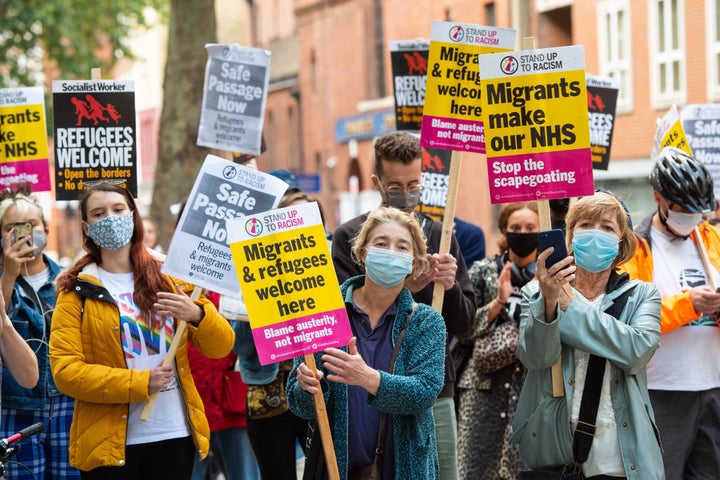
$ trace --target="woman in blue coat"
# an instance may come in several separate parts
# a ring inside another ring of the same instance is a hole
[[[571,255],[550,266],[545,263],[551,251],[547,249],[538,256],[537,281],[530,282],[523,290],[518,357],[528,370],[513,422],[514,438],[524,465],[532,469],[565,464],[573,460],[573,435],[579,420],[590,354],[602,358],[603,372],[596,381],[601,384],[593,438],[587,459],[580,465],[586,478],[624,478],[636,480],[662,480],[664,475],[659,437],[648,395],[645,368],[658,346],[660,335],[660,296],[654,284],[628,279],[627,275],[616,273],[616,267],[633,256],[637,245],[628,217],[619,200],[609,193],[598,192],[594,196],[582,198],[571,207],[567,216],[567,245]],[[551,386],[551,366],[558,360],[562,361],[564,396],[554,397]],[[616,317],[606,312],[615,300],[632,288],[621,313]]]
[[[393,208],[382,207],[371,212],[354,242],[353,257],[365,267],[366,274],[348,279],[341,288],[354,335],[347,348],[331,348],[315,356],[318,369],[315,373],[298,358],[288,380],[288,399],[290,407],[298,416],[312,419],[315,415],[312,394],[322,389],[330,413],[335,451],[341,479],[352,478],[352,472],[372,464],[377,442],[381,413],[386,413],[388,422],[384,438],[384,453],[379,467],[382,479],[438,479],[438,463],[432,406],[443,385],[444,374],[445,330],[443,318],[431,307],[413,302],[411,292],[403,286],[407,275],[420,275],[427,267],[425,242],[419,225],[412,215]],[[396,342],[407,322],[407,329],[400,345],[393,373],[389,374],[388,369]]]

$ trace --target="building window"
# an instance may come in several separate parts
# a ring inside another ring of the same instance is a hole
[[[617,105],[617,114],[630,113],[633,108],[632,65],[631,51],[630,10],[628,0],[618,0],[614,1],[605,1],[598,4],[598,16],[599,76],[618,78],[620,84]]]
[[[496,14],[495,3],[491,1],[484,5],[485,17],[485,25],[494,26],[496,25]]]
[[[720,0],[706,0],[706,12],[707,49],[708,81],[708,99],[717,101],[720,97]]]
[[[686,103],[685,29],[684,0],[653,0],[649,3],[649,35],[651,79],[651,103],[654,108],[661,108],[668,107],[675,103],[681,104]]]
[[[572,6],[574,0],[536,0],[536,11],[539,13],[546,13],[556,9]]]

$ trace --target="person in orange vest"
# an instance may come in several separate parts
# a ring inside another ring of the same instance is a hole
[[[665,472],[668,480],[687,478],[716,478],[720,469],[720,449],[716,448],[720,431],[720,353],[720,329],[718,323],[720,296],[710,285],[718,284],[720,264],[720,231],[703,220],[703,215],[715,209],[712,177],[706,167],[697,159],[674,147],[665,147],[657,158],[650,176],[657,211],[645,218],[635,230],[639,244],[634,258],[619,267],[633,278],[656,283],[662,298],[660,347],[647,366],[648,387],[662,443]],[[709,269],[705,267],[699,246],[708,253]]]

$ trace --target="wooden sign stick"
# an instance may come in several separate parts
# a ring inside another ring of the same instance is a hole
[[[697,249],[700,255],[707,278],[708,284],[713,290],[717,290],[717,284],[713,273],[714,271],[710,262],[708,255],[701,237],[699,228],[697,225],[694,230],[696,238],[695,241]]]
[[[553,397],[560,397],[564,396],[564,388],[562,366],[562,356],[551,368]],[[550,213],[549,200],[538,200],[538,207],[540,230],[548,230],[552,228],[551,217]],[[522,39],[521,48],[524,50],[531,50],[535,49],[535,42],[533,37],[525,37]]]
[[[455,209],[459,178],[459,174],[462,161],[462,154],[458,151],[452,151],[450,163],[447,197],[443,220],[441,237],[438,254],[442,255],[449,252],[451,243],[455,213]],[[445,289],[441,283],[435,283],[433,293],[432,306],[437,312],[442,312]]]
[[[325,403],[321,387],[314,395],[313,393],[313,398],[318,424],[317,426],[320,430],[321,439],[326,462],[327,473],[329,480],[339,480],[339,471],[335,454],[333,442]],[[315,360],[313,354],[304,354],[304,363],[314,372],[317,370]]]
[[[187,322],[179,319],[178,326],[168,351],[162,363],[163,366],[170,366],[174,361],[176,353],[185,331]],[[148,402],[141,413],[140,419],[143,421],[147,421],[154,407],[159,392],[155,392],[150,395]],[[191,294],[190,299],[194,301],[198,299],[202,293],[203,289],[196,286]]]
[[[560,397],[564,396],[564,387],[561,357],[551,368],[552,388],[554,397]],[[537,200],[538,208],[540,231],[552,229],[551,216],[549,204],[549,200]]]

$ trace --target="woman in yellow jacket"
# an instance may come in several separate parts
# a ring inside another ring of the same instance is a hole
[[[187,294],[193,287],[161,274],[161,262],[143,247],[142,221],[133,198],[124,188],[108,184],[101,184],[87,191],[80,201],[84,244],[87,254],[57,280],[59,296],[53,318],[50,340],[50,359],[55,382],[62,392],[77,399],[70,434],[70,463],[80,469],[83,480],[144,479],[190,479],[196,449],[204,459],[208,450],[209,429],[201,400],[194,385],[188,362],[187,341],[208,357],[218,358],[229,354],[234,342],[234,334],[227,321],[220,316],[211,302],[204,298],[194,301]],[[162,366],[180,319],[188,322],[173,364]],[[150,417],[141,421],[140,416],[152,393],[158,396]]]

